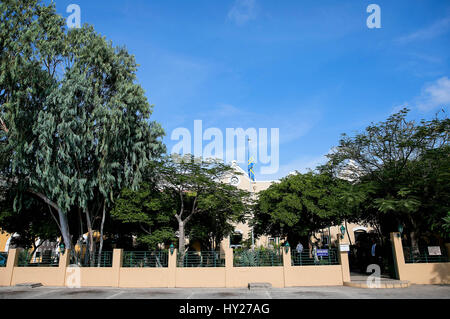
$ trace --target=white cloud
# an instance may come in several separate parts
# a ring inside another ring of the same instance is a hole
[[[433,82],[427,84],[422,88],[422,92],[420,96],[415,99],[415,104],[419,110],[425,111],[429,111],[439,107],[447,107],[450,103],[450,79],[445,76]]]
[[[233,6],[228,13],[228,19],[234,22],[239,26],[246,24],[250,20],[256,19],[257,11],[256,0],[236,0]]]
[[[424,40],[433,38],[444,34],[450,30],[450,17],[442,19],[427,27],[419,30],[408,35],[396,39],[396,42],[400,44],[405,44],[417,40]]]

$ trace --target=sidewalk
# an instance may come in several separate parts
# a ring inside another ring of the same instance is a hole
[[[376,289],[377,288],[382,288],[386,289],[395,288],[408,288],[410,285],[409,281],[402,281],[388,277],[390,276],[382,275],[378,278],[372,275],[366,274],[355,273],[351,273],[350,278],[350,282],[344,282],[344,286],[360,288],[371,288],[371,285],[377,285]]]

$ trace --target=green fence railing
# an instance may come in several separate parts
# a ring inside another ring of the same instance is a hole
[[[415,249],[411,247],[403,247],[405,263],[431,263],[450,262],[446,252],[446,248],[440,247],[441,255],[430,255],[427,247],[420,247]]]
[[[257,249],[253,250],[234,250],[233,255],[233,267],[252,267],[275,266],[283,266],[283,257],[281,249],[280,250],[264,249]]]
[[[7,263],[8,256],[8,252],[0,252],[0,267],[6,267]]]
[[[339,265],[339,262],[337,249],[328,249],[328,254],[322,254],[325,256],[321,256],[320,252],[319,254],[313,252],[312,250],[311,255],[309,251],[303,251],[300,253],[295,250],[291,250],[291,266],[306,266],[310,265],[314,266],[321,265]]]
[[[178,267],[225,267],[225,258],[219,252],[215,251],[188,251],[184,253],[184,257],[182,253],[178,253],[177,262]]]
[[[123,260],[122,267],[168,267],[168,254],[167,250],[165,251],[124,251],[123,256]]]
[[[33,254],[28,251],[24,250],[19,252],[18,261],[18,266],[21,267],[59,267],[59,254],[52,251],[46,252],[37,252]]]
[[[102,251],[100,258],[99,257],[98,252],[94,253],[92,259],[90,258],[89,251],[83,253],[74,251],[72,251],[70,258],[70,263],[77,265],[81,267],[112,267],[112,261],[113,251]]]

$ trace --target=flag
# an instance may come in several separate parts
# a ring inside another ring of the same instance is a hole
[[[248,161],[248,174],[249,178],[253,181],[255,181],[255,176],[253,171],[253,167],[255,163],[253,159],[254,158],[250,158]]]

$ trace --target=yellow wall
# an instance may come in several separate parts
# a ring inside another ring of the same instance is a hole
[[[283,250],[283,266],[273,267],[233,267],[233,249],[225,248],[225,267],[215,268],[176,268],[176,249],[173,255],[169,254],[169,266],[165,268],[123,268],[121,264],[122,258],[122,249],[115,249],[113,256],[113,266],[108,268],[79,268],[80,278],[80,286],[135,287],[244,287],[253,282],[264,282],[269,283],[274,287],[313,286],[319,286],[342,285],[350,280],[347,252],[340,252],[340,265],[314,266],[291,266],[290,253]],[[7,286],[28,282],[40,282],[46,286],[62,286],[69,285],[68,278],[68,253],[61,257],[59,267],[17,267],[18,250],[12,248],[9,252],[7,267],[0,268],[0,285]],[[414,284],[450,284],[450,263],[405,264],[401,240],[394,232],[390,237],[394,247],[395,261],[400,280],[406,280]]]
[[[405,263],[405,262],[401,238],[398,235],[398,233],[391,233],[391,242],[393,243],[395,267],[400,280],[406,280],[413,284],[450,284],[450,262],[444,263],[414,263],[416,264]],[[449,249],[448,244],[447,245],[447,249]]]
[[[8,238],[9,240],[10,234],[5,232],[0,229],[0,251],[4,253],[6,245]]]
[[[328,266],[291,266],[290,257],[290,252],[283,251],[284,266],[272,267],[233,267],[233,250],[229,248],[225,251],[226,267],[208,268],[182,268],[176,267],[177,250],[171,256],[169,253],[169,266],[165,268],[123,268],[121,264],[122,258],[122,249],[114,249],[112,268],[77,268],[80,287],[126,287],[131,288],[154,287],[246,287],[253,282],[264,282],[269,283],[274,287],[307,286],[336,285],[342,285],[342,278],[345,271],[340,265]],[[29,282],[39,282],[46,286],[69,286],[71,281],[69,274],[73,274],[73,268],[69,266],[68,252],[61,258],[59,267],[14,267],[17,262],[18,250],[12,248],[8,257],[8,266],[0,270],[0,285],[6,286]]]

